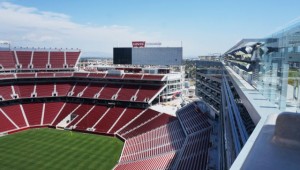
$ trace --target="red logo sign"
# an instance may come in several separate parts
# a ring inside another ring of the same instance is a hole
[[[132,44],[133,47],[145,47],[145,41],[133,41]]]

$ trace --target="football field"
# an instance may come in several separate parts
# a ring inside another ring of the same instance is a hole
[[[110,170],[116,165],[121,153],[123,145],[123,142],[116,138],[104,136],[59,130],[44,128],[40,129],[33,129],[2,137],[0,137],[0,170]]]

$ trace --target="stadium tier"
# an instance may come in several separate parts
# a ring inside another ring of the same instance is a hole
[[[0,130],[1,131],[3,132],[16,129],[19,127],[13,122],[12,121],[7,115],[2,112],[4,111],[1,111],[0,118],[1,123]]]
[[[13,105],[1,107],[2,113],[4,115],[11,121],[11,123],[15,124],[17,127],[17,129],[27,127],[29,126],[26,116],[22,109],[21,105],[17,104],[15,105]],[[13,130],[15,129],[10,129],[10,131]]]
[[[43,112],[44,104],[42,103],[29,103],[27,104],[22,104],[24,112],[28,122],[29,126],[40,126],[44,124],[42,124]]]
[[[57,114],[55,118],[51,124],[54,126],[55,126],[59,123],[66,117],[72,113],[80,107],[80,104],[74,103],[66,103],[62,108]]]
[[[38,72],[36,76],[38,78],[49,78],[54,77],[54,73],[48,72]]]
[[[0,65],[1,70],[35,70],[62,69],[73,68],[75,67],[80,55],[80,51],[58,51],[48,50],[50,51],[44,50],[26,50],[22,50],[4,51],[0,51]]]
[[[156,128],[177,120],[175,117],[149,109],[146,110],[135,108],[120,107],[116,106],[112,107],[94,104],[59,102],[43,102],[41,103],[34,103],[14,104],[6,106],[1,106],[0,110],[4,120],[11,122],[14,126],[11,130],[0,131],[0,133],[13,131],[17,126],[17,129],[27,127],[51,125],[52,126],[56,126],[63,120],[70,116],[69,120],[66,127],[68,128],[82,130],[88,130],[100,133],[115,134],[122,129],[130,129],[125,133],[120,135],[121,137],[130,134],[130,138],[148,132]],[[140,119],[136,119],[137,116]]]
[[[184,128],[188,135],[189,134],[190,134],[206,128],[211,127],[210,120],[208,114],[202,113],[201,110],[197,109],[198,107],[194,104],[196,103],[192,103],[190,104],[189,104],[184,107],[179,111],[177,113],[178,118],[180,119]]]
[[[74,130],[84,131],[88,130],[88,129],[93,127],[103,116],[109,108],[105,106],[99,105],[95,105],[95,107],[90,111],[82,117],[82,119],[75,124],[72,128],[76,129]]]
[[[0,61],[1,65],[0,65],[1,67],[0,68],[3,69],[16,69],[16,62],[15,57],[13,51],[0,51]]]
[[[50,58],[51,68],[63,68],[64,66],[64,61],[65,59],[64,52],[51,52],[50,54]]]
[[[33,51],[16,51],[16,56],[18,56],[18,61],[20,65],[22,68],[23,69],[28,69],[31,67],[29,67],[31,63],[31,59],[32,57]]]
[[[98,122],[93,125],[93,128],[95,132],[108,134],[108,131],[112,128],[114,124],[122,114],[125,110],[127,108],[119,107],[115,107],[113,108],[109,108],[104,114]]]
[[[114,126],[111,127],[110,131],[107,132],[109,133],[115,133],[115,132],[123,127],[130,121],[134,118],[138,116],[143,110],[144,109],[132,108],[126,108],[125,112],[119,117],[117,121],[114,125]]]
[[[13,94],[12,87],[11,85],[0,85],[1,96],[0,97],[2,97],[2,100],[11,100],[12,98],[11,94]]]
[[[11,84],[6,84],[0,85],[0,100],[4,101],[16,99],[32,98],[55,97],[65,97],[92,98],[96,98],[100,100],[130,101],[131,102],[142,102],[146,103],[152,100],[157,97],[164,87],[155,85],[151,86],[147,85],[127,85],[107,83],[85,83],[71,81],[66,83],[60,82],[52,82],[44,81],[35,83],[31,83],[27,82],[21,83],[19,82],[14,84],[13,79]]]
[[[120,162],[125,162],[134,161],[142,158],[142,159],[156,155],[158,155],[178,150],[182,147],[185,137],[184,133],[181,127],[179,122],[177,120],[170,123],[166,123],[166,124],[155,129],[132,138],[128,139],[125,144]]]
[[[115,170],[124,170],[141,169],[145,170],[162,169],[171,169],[172,161],[175,160],[176,156],[176,152],[171,152],[169,153],[149,158],[150,159],[141,159],[141,160],[118,164],[115,168]]]
[[[104,89],[106,84],[98,83],[92,83],[94,84],[89,84],[89,87],[86,89],[85,90],[82,95],[81,97],[86,98],[96,98],[97,94],[99,97],[99,95],[103,89]]]
[[[42,127],[47,125],[54,126],[59,126],[64,120],[68,119],[65,128],[72,130],[91,133],[95,133],[120,136],[125,142],[122,154],[118,164],[114,169],[119,169],[124,167],[129,168],[138,167],[142,168],[147,160],[161,159],[165,155],[173,155],[172,159],[166,162],[161,162],[152,166],[158,168],[164,166],[176,169],[182,169],[187,166],[192,166],[201,169],[207,166],[207,162],[209,151],[210,135],[212,131],[212,126],[196,130],[190,133],[186,137],[184,122],[172,116],[149,109],[145,109],[147,110],[122,107],[110,107],[96,104],[74,103],[52,102],[47,102],[43,103],[36,103],[16,104],[8,106],[0,106],[0,119],[2,124],[0,131],[5,132],[12,133],[19,130],[38,126]],[[184,108],[192,111],[185,113],[195,118],[195,114],[207,114],[205,113],[200,113],[195,110],[195,104],[190,104]],[[183,114],[181,111],[176,114]],[[189,164],[194,161],[196,164]]]
[[[159,115],[159,112],[153,111],[155,110],[148,109],[146,110],[133,119],[123,128],[117,133],[120,134],[122,136],[126,135],[126,134],[135,129],[139,126],[155,117]]]
[[[65,103],[63,102],[49,102],[44,104],[44,112],[42,122],[43,125],[50,125],[53,121],[56,116],[60,111],[61,107],[62,109]]]
[[[38,69],[47,68],[48,63],[49,65],[48,60],[48,52],[43,52],[38,51],[34,52],[31,61],[32,59],[32,68]]]
[[[150,119],[149,120],[149,121],[143,123],[137,126],[131,130],[121,135],[125,138],[127,139],[138,135],[146,132],[150,131],[155,128],[166,124],[175,120],[175,117],[165,114],[158,114],[158,115]],[[147,114],[148,112],[144,113]]]

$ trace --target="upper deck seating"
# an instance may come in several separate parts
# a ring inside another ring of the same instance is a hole
[[[120,91],[119,92],[116,100],[119,100],[130,101],[133,96],[135,95],[138,90],[139,86],[137,85],[123,85]]]
[[[16,61],[14,56],[14,52],[12,51],[0,51],[0,69],[6,69],[4,70],[11,69],[16,69]]]
[[[50,60],[51,68],[64,68],[64,52],[57,51],[59,52],[50,52]]]
[[[38,69],[43,69],[47,68],[48,60],[48,52],[44,51],[34,51],[33,59],[32,60],[33,68]]]
[[[32,55],[32,51],[16,51],[17,57],[20,65],[22,65],[22,69],[29,69],[29,67],[31,60]]]
[[[157,94],[161,88],[161,86],[154,86],[142,85],[139,90],[137,94],[135,95],[137,96],[136,101],[145,102],[148,100],[149,100],[155,96],[155,94]]]
[[[71,96],[78,96],[82,91],[83,93],[83,91],[86,87],[87,89],[88,83],[77,83],[73,86],[76,86],[71,90],[69,91],[73,93],[72,94]]]
[[[88,98],[94,98],[97,93],[99,93],[102,88],[104,88],[105,84],[91,83],[87,89],[86,89],[81,97]]]
[[[69,68],[71,68],[75,67],[75,65],[79,57],[80,53],[80,51],[78,52],[66,52],[66,61]]]
[[[117,93],[121,86],[122,85],[116,84],[107,84],[101,92],[99,98],[102,99],[112,100],[112,97]]]

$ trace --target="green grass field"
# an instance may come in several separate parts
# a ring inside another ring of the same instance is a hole
[[[123,142],[115,138],[104,136],[66,131],[43,128],[41,129],[33,129],[2,137],[0,137],[0,170],[95,170],[110,170],[115,166],[120,156],[122,150]]]

